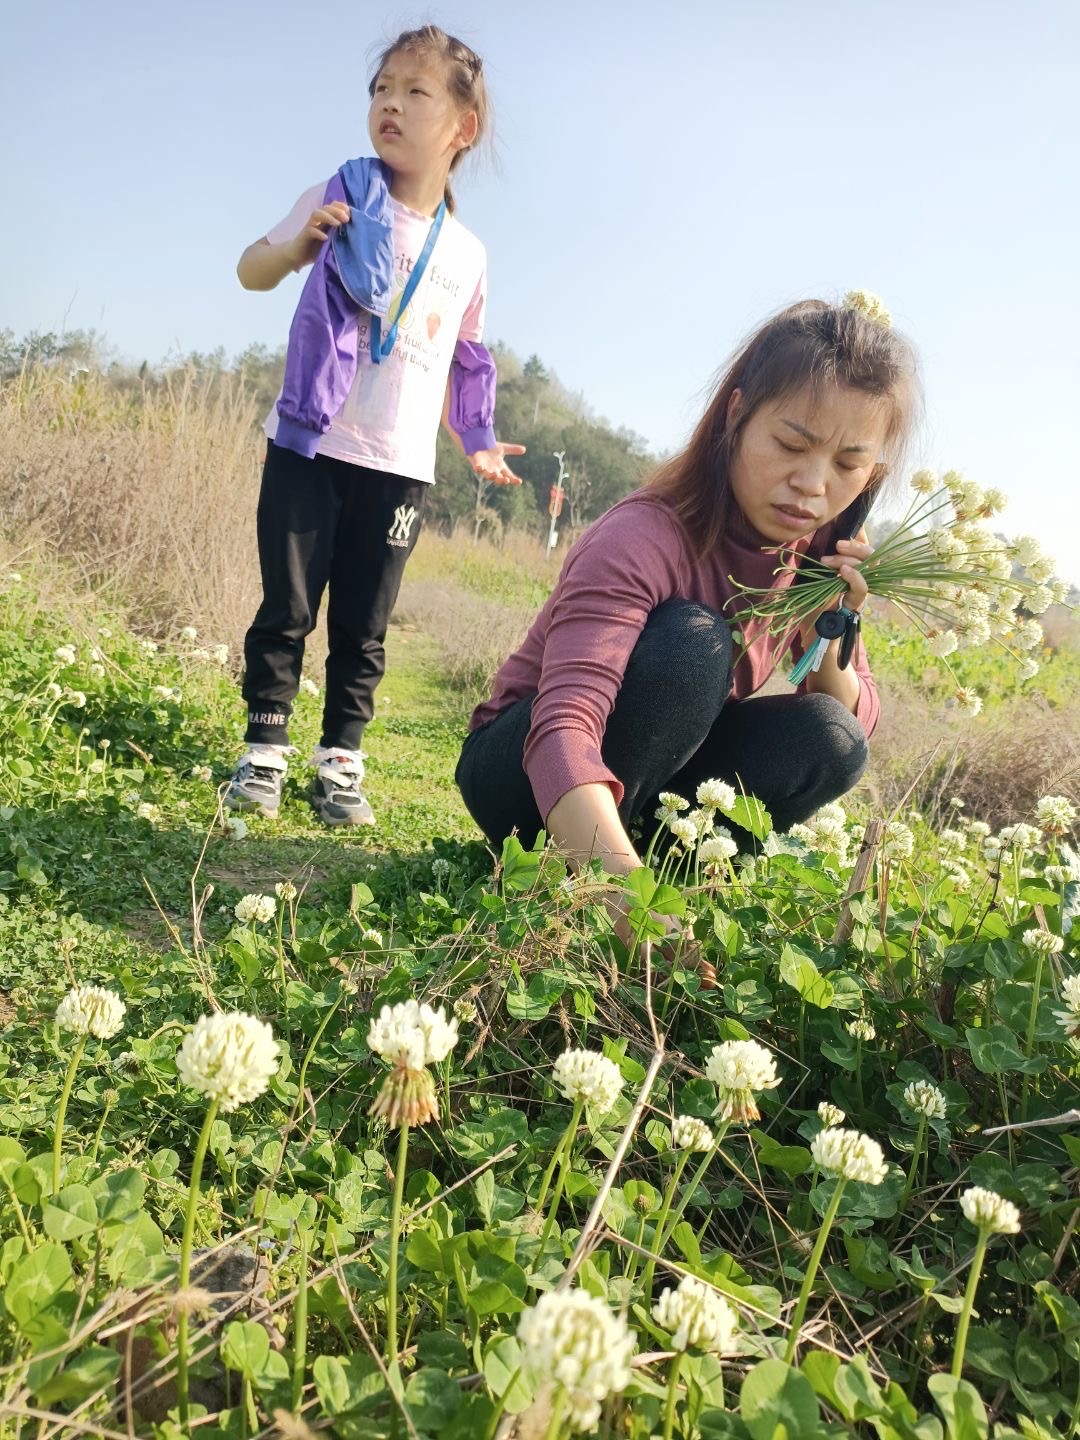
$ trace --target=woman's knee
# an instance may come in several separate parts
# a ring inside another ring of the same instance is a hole
[[[812,744],[815,760],[821,771],[833,776],[837,794],[844,793],[855,785],[865,770],[869,756],[867,739],[862,726],[851,711],[833,696],[817,693],[802,696],[803,722],[809,734],[804,742]]]
[[[730,688],[732,661],[732,642],[730,626],[722,616],[704,604],[682,599],[674,599],[665,602],[651,612],[628,662],[624,682],[643,679],[654,685],[660,685],[673,703],[681,704],[687,694],[695,699],[714,691],[718,703],[722,704]]]

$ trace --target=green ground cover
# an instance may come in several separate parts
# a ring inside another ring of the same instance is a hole
[[[451,782],[466,710],[446,689],[431,640],[399,627],[368,744],[375,833],[327,834],[306,806],[298,765],[278,821],[222,825],[214,797],[237,752],[236,686],[199,640],[164,634],[153,651],[123,621],[40,566],[0,589],[0,1436],[430,1436],[561,1435],[592,1426],[606,1436],[994,1440],[1080,1434],[1080,1312],[1075,1293],[1080,1145],[1066,1114],[1078,1104],[1074,917],[1080,890],[1065,818],[991,833],[960,808],[937,830],[915,815],[893,816],[863,880],[853,882],[865,820],[833,812],[794,838],[770,838],[768,820],[738,796],[713,814],[757,830],[758,855],[732,862],[698,844],[625,882],[637,938],[628,949],[614,936],[602,902],[613,883],[510,843],[497,866],[476,838]],[[208,1014],[236,1011],[270,1025],[276,1047],[258,1084],[260,1049],[211,1071],[190,1049]],[[413,1035],[402,1013],[371,1033],[382,1006],[415,1000],[446,1011],[407,1066],[387,1062],[387,1028]],[[651,911],[686,914],[696,939],[676,955],[653,949]],[[113,992],[86,1035],[88,1011],[63,1000],[75,983]],[[199,1251],[226,1254],[248,1279],[215,1288]],[[303,750],[316,738],[319,700],[301,696],[294,739]],[[867,1141],[830,1141],[823,1101]],[[221,1099],[225,1071],[252,1091]],[[975,1186],[1000,1201],[960,1201]]]

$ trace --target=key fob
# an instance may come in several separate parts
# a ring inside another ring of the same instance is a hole
[[[861,624],[861,615],[857,612],[844,610],[848,618],[840,644],[838,659],[838,669],[846,669],[852,657]]]
[[[815,632],[822,638],[828,641],[837,639],[846,634],[848,621],[847,617],[852,613],[844,607],[822,612],[818,617],[815,624]]]

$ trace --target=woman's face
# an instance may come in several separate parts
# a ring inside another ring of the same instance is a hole
[[[809,534],[842,512],[863,491],[884,448],[889,420],[889,401],[844,387],[828,385],[815,398],[808,389],[760,406],[741,431],[730,466],[731,492],[750,525],[767,543],[788,544]],[[736,389],[728,408],[729,423],[737,416],[742,394]]]

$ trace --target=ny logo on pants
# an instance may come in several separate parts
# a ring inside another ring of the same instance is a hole
[[[393,521],[388,531],[387,538],[389,544],[400,547],[409,545],[411,529],[417,518],[418,512],[414,506],[408,505],[400,505],[395,508]]]

